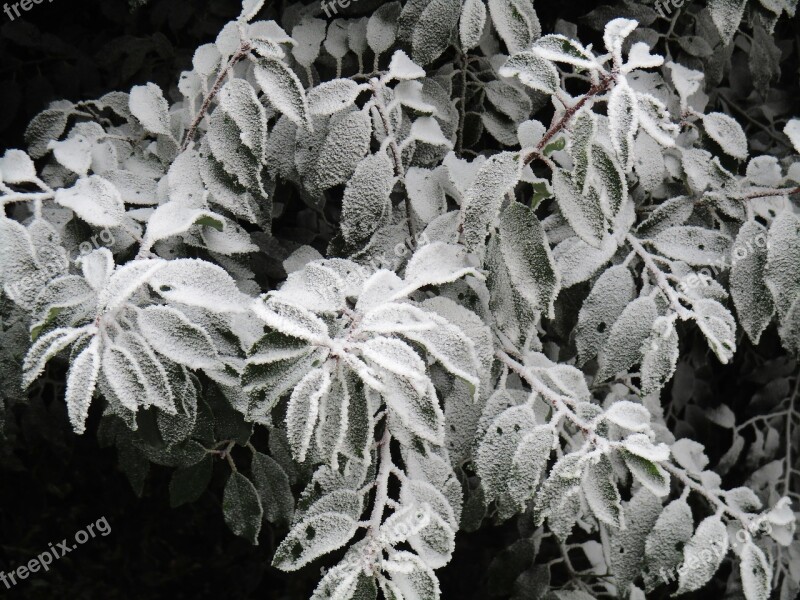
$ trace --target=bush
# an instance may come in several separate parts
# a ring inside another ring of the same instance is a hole
[[[85,102],[57,102],[33,119],[26,132],[27,151],[9,149],[0,161],[4,400],[10,407],[41,391],[42,375],[60,360],[68,365],[64,400],[74,432],[84,434],[91,409],[100,445],[114,447],[135,491],[141,494],[150,463],[174,469],[168,492],[173,507],[196,501],[210,484],[214,462],[228,465],[220,512],[233,533],[257,544],[264,525],[283,536],[271,563],[285,572],[325,564],[313,600],[440,598],[437,574],[452,558],[459,532],[477,532],[516,519],[518,535],[486,571],[492,596],[573,600],[716,589],[750,600],[794,597],[800,589],[800,553],[795,539],[797,354],[800,350],[800,120],[791,118],[791,84],[780,83],[781,50],[770,35],[794,17],[795,4],[713,0],[706,6],[620,4],[596,8],[577,25],[560,19],[544,32],[532,3],[515,0],[414,0],[354,7],[293,3],[275,20],[260,20],[265,0],[244,0],[241,15],[198,51],[171,94],[152,83]],[[734,364],[751,395],[730,400],[714,392],[725,364]],[[757,132],[747,134],[731,110]]]

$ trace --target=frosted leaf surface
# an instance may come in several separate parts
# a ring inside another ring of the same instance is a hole
[[[566,63],[585,69],[591,70],[597,68],[597,63],[593,55],[582,45],[578,42],[560,34],[550,34],[542,37],[533,43],[533,52],[539,56],[547,60]]]
[[[304,462],[309,449],[319,413],[320,401],[327,395],[331,385],[331,379],[327,369],[315,369],[309,373],[296,385],[290,397],[286,415],[287,435],[293,455],[298,462]]]
[[[720,564],[727,553],[729,545],[727,530],[719,516],[714,515],[706,518],[698,526],[694,534],[684,548],[684,561],[678,571],[679,577],[679,584],[678,593],[683,593],[699,589],[706,584],[717,570]]]
[[[264,58],[259,61],[254,71],[256,80],[272,106],[285,115],[294,123],[299,126],[304,126],[310,123],[307,101],[303,87],[296,74],[292,71],[280,60],[269,58]]]
[[[251,466],[254,483],[263,507],[266,519],[272,523],[286,523],[291,519],[294,508],[294,500],[287,475],[274,458],[256,451],[253,455]]]
[[[26,388],[39,377],[48,361],[86,332],[82,329],[58,328],[38,338],[28,351],[22,364],[23,373],[22,385]]]
[[[142,372],[137,360],[124,348],[114,345],[109,345],[103,350],[102,363],[103,373],[114,393],[124,407],[134,412],[138,409],[139,403],[145,401],[147,393]]]
[[[602,248],[593,247],[580,238],[574,236],[566,239],[557,245],[553,250],[553,254],[558,270],[562,274],[561,287],[565,289],[589,279],[612,258],[616,250],[616,244],[604,244]]]
[[[783,319],[787,316],[794,301],[800,293],[800,270],[797,266],[800,262],[800,218],[788,211],[783,211],[773,222],[768,233],[768,249],[766,283],[772,294],[779,317]]]
[[[664,63],[664,57],[659,55],[654,55],[650,54],[650,47],[645,42],[634,42],[628,53],[628,59],[622,70],[623,73],[627,73],[637,69],[647,69],[659,67]]]
[[[406,266],[404,288],[394,295],[394,299],[405,296],[411,291],[427,285],[440,285],[453,282],[467,275],[483,278],[469,263],[465,249],[458,245],[439,242],[432,242],[421,247],[413,255]]]
[[[614,402],[603,415],[605,419],[625,429],[636,432],[647,432],[650,428],[650,413],[643,405],[625,400]]]
[[[747,138],[742,128],[736,120],[729,116],[722,113],[710,113],[703,116],[703,125],[707,133],[722,149],[727,154],[740,160],[745,160],[748,155],[748,149]]]
[[[623,512],[620,493],[614,481],[614,473],[612,465],[608,457],[602,456],[598,462],[590,462],[584,471],[581,486],[583,494],[592,512],[598,520],[614,528],[619,528],[623,526]]]
[[[740,572],[743,590],[746,600],[769,600],[772,586],[773,569],[763,551],[749,539],[743,547],[740,558]]]
[[[371,122],[368,116],[359,110],[332,120],[329,131],[321,148],[313,171],[308,174],[314,184],[320,191],[348,181],[360,162],[368,152],[370,138],[372,133]]]
[[[523,510],[527,502],[533,497],[543,472],[550,458],[556,438],[556,431],[551,425],[540,425],[535,427],[521,439],[513,455],[510,468],[507,474],[506,483],[508,492],[516,504],[518,509]]]
[[[290,274],[287,280],[279,290],[270,292],[269,295],[287,304],[291,304],[302,307],[310,311],[320,313],[334,313],[342,309],[345,305],[344,289],[345,285],[340,276],[332,269],[318,263],[310,263],[301,270]]]
[[[245,312],[251,299],[239,291],[233,278],[221,267],[199,259],[176,259],[167,263],[164,267],[151,276],[149,283],[157,293],[170,302],[176,302],[220,312]]]
[[[20,150],[8,149],[0,160],[0,181],[13,184],[17,184],[35,181],[37,177],[35,165],[28,155],[24,152]]]
[[[269,298],[265,301],[256,299],[252,306],[255,314],[270,327],[286,335],[304,340],[313,343],[324,344],[328,339],[328,329],[324,322],[318,317],[306,309],[288,304],[275,298]]]
[[[724,44],[729,44],[732,40],[734,35],[738,30],[747,4],[747,0],[709,0],[709,9],[712,21],[720,35]]]
[[[787,123],[783,130],[785,135],[789,138],[795,150],[800,154],[800,119],[790,119]]]
[[[100,357],[99,353],[100,341],[98,337],[94,337],[89,344],[72,362],[67,378],[65,397],[69,418],[75,432],[81,435],[85,430],[85,423],[88,416],[88,411],[97,382],[100,366]]]
[[[652,530],[647,536],[645,547],[645,562],[647,569],[644,574],[647,589],[651,590],[663,583],[662,578],[664,573],[671,573],[681,563],[683,556],[681,549],[692,536],[694,528],[694,523],[691,510],[685,500],[681,498],[670,502],[659,516]]]
[[[414,214],[419,217],[422,222],[427,224],[446,212],[447,205],[444,191],[440,183],[436,172],[416,167],[411,167],[406,174],[405,185]]]
[[[600,366],[597,376],[599,380],[608,379],[616,374],[625,372],[636,363],[640,361],[642,344],[650,335],[653,323],[658,315],[657,307],[654,300],[648,297],[642,297],[636,299],[627,306],[613,325],[608,338],[598,356],[598,361]]]
[[[240,131],[241,142],[251,150],[256,159],[260,161],[264,154],[267,132],[267,116],[265,110],[252,86],[245,79],[232,79],[219,91],[220,106],[232,119]]]
[[[486,494],[487,503],[495,499],[501,498],[510,492],[511,481],[510,475],[516,452],[518,448],[528,434],[533,433],[537,425],[533,411],[528,405],[510,407],[502,413],[488,426],[485,436],[481,442],[477,454],[477,469]],[[532,441],[525,445],[530,447]],[[518,481],[512,485],[519,485]]]
[[[553,173],[553,191],[561,212],[577,235],[588,245],[599,248],[605,232],[605,222],[599,199],[594,200],[590,197],[584,197],[579,189],[571,178],[565,171],[558,169]]]
[[[642,349],[643,358],[641,364],[641,387],[644,394],[658,392],[673,376],[679,355],[679,340],[674,321],[666,317],[658,317],[654,322],[649,338],[644,341]]]
[[[339,18],[334,20],[329,24],[326,37],[323,45],[327,52],[337,60],[341,60],[346,54],[348,50],[347,43],[347,25],[344,19]]]
[[[432,62],[440,56],[448,47],[452,33],[457,26],[461,10],[461,0],[432,0],[423,10],[419,18],[415,24],[411,40],[413,60],[423,66]]]
[[[398,417],[405,428],[418,437],[440,446],[444,441],[444,415],[441,409],[433,386],[429,383],[420,390],[408,379],[384,371],[379,375],[384,385],[384,397],[390,412]]]
[[[115,227],[121,225],[124,215],[124,206],[119,191],[111,183],[99,176],[94,175],[81,178],[70,188],[61,188],[56,191],[55,200],[60,205],[71,209],[85,222],[98,227]]]
[[[578,324],[576,328],[576,343],[581,365],[595,356],[602,346],[610,333],[611,328],[623,311],[634,298],[635,288],[633,277],[629,269],[624,266],[614,266],[604,271],[595,283],[589,295],[583,304],[578,317]]]
[[[638,105],[638,122],[641,128],[645,131],[662,146],[669,147],[675,146],[675,138],[679,132],[679,127],[672,122],[670,114],[665,104],[657,98],[649,94],[643,93],[637,93]]]
[[[767,252],[767,229],[754,220],[746,222],[740,229],[733,246],[732,254],[733,258],[730,279],[730,290],[740,323],[754,343],[758,344],[761,335],[769,324],[775,311],[775,305],[766,282]]]
[[[733,357],[736,347],[735,341],[736,323],[729,310],[716,301],[709,299],[702,299],[693,302],[693,318],[704,335],[710,347],[722,363],[726,364]]]
[[[667,496],[670,491],[670,478],[668,473],[659,465],[634,453],[624,452],[623,457],[626,466],[637,480],[651,493],[656,496],[661,497]],[[631,447],[637,448],[641,452],[643,448],[647,448],[647,446],[641,443],[639,448],[632,442]]]
[[[533,51],[524,51],[513,55],[500,70],[499,74],[504,77],[518,77],[521,82],[532,89],[548,94],[554,94],[560,84],[558,72],[551,62],[541,57]]]
[[[132,357],[141,373],[141,380],[146,390],[146,394],[139,399],[139,403],[145,406],[155,405],[167,413],[176,414],[175,397],[169,382],[170,377],[161,361],[143,337],[137,333],[129,331],[119,337],[120,344],[127,353],[126,357]],[[180,401],[180,387],[189,387],[190,383],[185,386],[178,382],[175,387]],[[104,373],[111,384],[107,374],[104,366]]]
[[[428,566],[416,555],[404,551],[393,553],[392,560],[396,563],[407,563],[402,568],[391,571],[391,580],[398,593],[393,594],[392,600],[439,600],[440,596],[439,583],[432,569]]]
[[[445,146],[449,148],[453,146],[452,142],[445,137],[437,120],[432,117],[423,116],[418,118],[413,122],[409,136],[410,138],[418,141],[436,146]]]
[[[373,365],[407,379],[422,389],[426,388],[427,380],[425,365],[420,356],[406,343],[398,339],[383,337],[376,337],[360,345],[361,350],[365,358]]]
[[[463,6],[460,19],[459,30],[459,35],[461,46],[464,51],[468,51],[473,49],[478,46],[485,26],[487,14],[486,6],[482,0],[466,0]]]
[[[309,91],[308,96],[309,111],[311,115],[330,115],[348,107],[353,105],[362,88],[355,82],[349,79],[335,79],[323,83]]]
[[[609,126],[611,143],[625,171],[630,170],[632,163],[632,156],[634,136],[638,127],[638,105],[636,95],[630,87],[625,79],[621,78],[611,92],[608,104]]]
[[[624,503],[624,521],[626,525],[625,529],[612,532],[611,539],[611,566],[616,582],[620,589],[628,589],[630,583],[642,573],[644,564],[646,540],[662,510],[661,502],[645,488],[639,488],[629,501]]]
[[[166,265],[166,261],[159,259],[149,259],[147,260],[136,260],[118,267],[111,275],[107,284],[100,293],[98,297],[98,305],[107,311],[111,311],[125,303],[140,287],[144,285],[155,272]]]
[[[524,0],[489,0],[488,5],[492,21],[499,35],[505,43],[509,53],[514,54],[528,49],[535,40],[541,36],[541,26],[533,4]]]
[[[376,55],[380,55],[394,45],[397,33],[397,20],[400,14],[401,7],[399,2],[389,2],[381,5],[370,17],[367,26],[367,43]]]
[[[150,306],[138,312],[138,321],[142,334],[148,342],[157,352],[178,363],[191,368],[213,369],[218,366],[217,351],[211,338],[205,330],[189,321],[181,312],[173,308],[165,306]]]
[[[130,95],[129,107],[131,112],[147,131],[157,134],[170,135],[169,105],[160,87],[152,82],[142,86],[133,86]]]
[[[473,251],[484,244],[488,228],[496,219],[505,194],[516,186],[520,176],[520,163],[518,155],[510,152],[504,152],[488,159],[480,169],[474,181],[466,193],[462,204],[463,228],[464,241],[467,249]]]
[[[321,42],[325,39],[327,24],[324,19],[305,18],[302,22],[294,27],[291,32],[295,44],[292,49],[292,54],[299,64],[305,67],[310,67],[319,55]]]
[[[679,64],[673,62],[669,62],[665,64],[670,70],[673,83],[680,97],[682,109],[688,106],[688,99],[700,89],[704,76],[702,72],[689,69]]]
[[[130,171],[122,170],[110,170],[103,173],[103,177],[115,186],[119,192],[123,201],[128,204],[143,205],[151,205],[157,203],[157,186],[155,181],[148,177]]]
[[[676,226],[665,230],[657,234],[653,239],[656,248],[667,257],[682,261],[693,266],[711,265],[722,259],[729,248],[731,241],[729,237],[721,232],[712,230],[697,226]]]
[[[230,476],[226,484],[223,496],[222,505],[223,514],[226,522],[234,534],[245,538],[255,545],[262,525],[263,508],[257,492],[252,482],[239,472],[234,471]]]
[[[224,226],[223,217],[209,210],[189,208],[176,202],[169,202],[159,206],[149,218],[143,244],[147,250],[157,241],[185,233],[195,225],[207,225],[221,230]]]

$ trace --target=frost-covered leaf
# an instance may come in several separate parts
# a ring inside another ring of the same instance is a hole
[[[463,231],[464,241],[467,248],[472,251],[483,246],[489,226],[495,221],[505,194],[516,186],[519,180],[521,167],[518,154],[508,152],[504,152],[491,157],[486,161],[480,169],[473,183],[466,192],[462,205]]]
[[[703,116],[703,124],[705,129],[708,134],[722,149],[727,154],[740,160],[746,160],[748,153],[747,137],[738,122],[731,117],[722,113],[708,113]]]
[[[362,88],[355,82],[349,79],[336,79],[322,83],[308,92],[308,101],[309,111],[311,115],[330,115],[353,105]]]
[[[597,376],[599,380],[607,379],[618,373],[626,372],[629,368],[641,360],[641,351],[643,342],[649,337],[654,322],[659,314],[655,301],[648,297],[640,297],[629,304],[612,326],[610,333],[599,354],[598,361],[600,366]]]
[[[645,547],[645,560],[647,567],[645,574],[645,582],[649,591],[661,584],[665,574],[671,577],[674,570],[681,562],[683,557],[682,548],[689,540],[693,534],[694,524],[691,510],[686,501],[681,498],[669,503],[659,516],[652,530],[647,536]]]
[[[800,153],[800,119],[790,119],[787,123],[783,131],[785,135],[789,138],[796,152]]]
[[[505,43],[510,53],[514,54],[530,48],[532,43],[541,36],[541,26],[532,2],[524,0],[489,0],[488,5],[492,21],[499,35]]]
[[[124,303],[142,286],[149,280],[151,276],[166,265],[166,261],[158,259],[132,261],[117,268],[111,275],[106,286],[102,289],[98,297],[98,306],[108,311],[116,309]]]
[[[381,5],[370,17],[367,26],[367,42],[370,48],[376,55],[380,55],[394,45],[397,34],[397,21],[401,11],[401,6],[399,2],[388,2]]]
[[[766,282],[767,250],[767,229],[754,220],[749,220],[740,229],[733,246],[732,255],[732,265],[730,279],[730,292],[736,308],[739,322],[747,333],[753,343],[758,344],[761,335],[769,324],[775,311],[775,305]]]
[[[677,63],[669,62],[665,64],[670,70],[674,86],[680,97],[681,101],[681,106],[685,109],[688,105],[688,99],[700,89],[704,76],[702,72],[689,69]]]
[[[243,0],[242,5],[242,10],[239,17],[240,20],[251,21],[263,7],[266,0]]]
[[[306,309],[288,304],[275,298],[270,298],[265,301],[259,300],[254,301],[252,308],[255,314],[269,326],[286,335],[308,341],[312,343],[322,343],[329,337],[327,327],[323,321]]]
[[[577,235],[588,245],[599,248],[605,232],[603,212],[598,198],[584,197],[580,190],[566,171],[558,169],[553,173],[553,191],[561,212]]]
[[[199,326],[189,321],[185,315],[176,309],[165,306],[150,306],[138,312],[138,323],[142,333],[147,341],[157,352],[178,363],[191,368],[213,369],[218,366],[217,351],[211,338],[207,332]]]
[[[501,213],[499,226],[500,248],[505,264],[508,269],[512,284],[523,299],[527,301],[531,310],[542,312],[550,318],[554,317],[554,308],[560,285],[560,280],[546,235],[539,221],[533,212],[522,204],[514,202]]]
[[[83,220],[92,225],[100,227],[115,227],[121,225],[124,215],[124,205],[119,192],[114,185],[96,174],[89,177],[82,177],[70,188],[61,188],[56,191],[55,199],[56,203],[71,209]]]
[[[778,315],[782,320],[786,318],[790,311],[792,304],[800,292],[800,271],[797,267],[800,262],[800,219],[790,211],[783,211],[773,222],[769,230],[767,249],[767,267],[766,283],[772,295]]]
[[[326,369],[315,369],[300,381],[294,389],[290,398],[286,414],[287,434],[293,454],[298,462],[304,462],[309,448],[318,417],[320,401],[329,391],[331,384],[330,375]]]
[[[65,399],[70,421],[76,433],[81,434],[85,431],[85,423],[88,416],[88,411],[96,386],[100,368],[100,337],[94,337],[88,345],[77,356],[72,363],[68,372]]]
[[[598,68],[598,64],[593,55],[583,46],[578,42],[560,34],[550,34],[536,40],[533,46],[533,52],[539,56],[549,61],[562,62],[578,67],[589,70]]]
[[[533,497],[543,472],[552,452],[556,437],[555,429],[549,425],[538,425],[522,438],[514,452],[510,469],[507,475],[506,487],[508,492],[518,509],[523,509],[529,500]]]
[[[464,52],[471,50],[478,46],[483,32],[486,20],[487,14],[486,6],[482,0],[466,0],[462,8],[459,31],[461,46]]]
[[[623,452],[623,458],[626,465],[637,480],[654,495],[661,497],[668,495],[670,490],[670,481],[669,474],[659,465],[645,458],[630,452]]]
[[[665,147],[671,147],[675,146],[675,138],[679,132],[679,126],[672,123],[669,111],[663,102],[650,94],[642,93],[637,93],[638,105],[638,122],[640,127],[649,134],[652,138]]]
[[[634,20],[622,18],[616,18],[607,23],[604,30],[603,39],[606,49],[612,54],[616,66],[621,67],[622,63],[621,55],[622,51],[622,46],[625,40],[633,31],[638,26],[638,22]]]
[[[418,557],[410,552],[401,551],[392,554],[392,563],[397,567],[389,569],[391,576],[391,584],[397,591],[386,594],[388,600],[440,600],[440,589],[438,580],[433,570]],[[382,581],[382,589],[387,590]]]
[[[451,36],[458,23],[461,10],[461,0],[433,0],[426,5],[415,24],[411,40],[413,60],[424,67],[439,57],[449,45]]]
[[[309,170],[307,175],[317,190],[323,190],[347,181],[351,176],[368,151],[372,129],[370,120],[366,113],[359,111],[354,111],[339,118],[335,117],[331,120],[330,128],[321,147],[313,170]]]
[[[728,550],[729,542],[727,530],[719,516],[712,515],[703,520],[698,526],[694,534],[684,548],[684,562],[678,570],[679,578],[679,584],[678,593],[683,593],[699,589],[707,583],[717,570]]]
[[[388,216],[391,209],[390,202],[390,194],[395,181],[393,165],[385,151],[374,154],[370,154],[359,163],[346,186],[343,200],[341,223],[342,233],[346,240],[354,244],[363,243],[380,225]]]
[[[670,258],[683,261],[690,265],[695,266],[711,265],[723,259],[730,246],[731,241],[729,237],[721,232],[697,226],[676,226],[664,230],[658,233],[653,239],[654,244],[658,251]]]
[[[642,405],[626,400],[614,402],[604,414],[605,419],[627,430],[638,432],[647,432],[650,428],[650,412]]]
[[[384,397],[391,414],[395,415],[406,429],[418,437],[440,446],[444,441],[444,416],[432,384],[421,386],[416,385],[406,378],[384,371],[380,376],[384,386]]]
[[[740,560],[740,572],[743,590],[746,600],[768,600],[772,589],[772,578],[773,574],[772,567],[761,549],[748,539],[741,551]]]
[[[405,52],[401,50],[396,50],[392,56],[389,66],[388,73],[390,80],[405,81],[415,80],[425,77],[425,73],[424,69],[411,60]]]
[[[650,394],[658,391],[671,379],[676,367],[679,355],[678,334],[673,320],[667,317],[658,317],[653,323],[652,329],[649,338],[644,341],[642,351],[643,356],[641,364],[641,387],[644,394]]]
[[[727,46],[732,40],[734,35],[738,30],[747,4],[747,0],[709,0],[709,9],[712,20],[723,41]]]
[[[584,302],[578,317],[578,324],[576,328],[576,342],[580,363],[582,364],[593,358],[602,347],[609,334],[613,325],[634,297],[635,287],[633,277],[629,269],[624,266],[614,266],[604,271],[595,283],[589,295]]]
[[[440,285],[453,282],[467,275],[472,275],[480,278],[481,276],[468,260],[466,251],[461,246],[439,242],[432,242],[423,246],[416,251],[407,264],[405,274],[405,284],[402,290],[396,293],[392,299],[402,298],[412,291],[421,287],[431,285]]]
[[[58,328],[38,338],[28,351],[22,364],[23,373],[22,385],[26,388],[42,373],[47,362],[86,332],[84,329],[72,328]]]
[[[171,302],[177,302],[218,312],[245,312],[251,299],[239,291],[232,277],[222,268],[209,262],[197,259],[177,259],[170,262],[151,276],[148,283],[161,296]]]
[[[284,571],[296,571],[317,558],[341,547],[349,541],[357,530],[357,523],[351,516],[333,511],[314,515],[297,523],[281,543],[275,553],[272,565]]]
[[[513,55],[500,69],[499,74],[504,77],[518,77],[521,82],[532,89],[548,94],[554,94],[559,87],[560,80],[558,72],[551,62],[541,57],[533,51],[524,51]]]
[[[102,357],[103,374],[114,393],[124,407],[136,413],[140,401],[146,400],[147,392],[145,385],[145,378],[137,360],[127,349],[112,344],[105,347]]]
[[[155,242],[177,235],[185,233],[195,225],[209,226],[222,231],[224,224],[223,217],[209,210],[190,208],[176,202],[169,202],[158,207],[149,218],[143,244],[145,248],[149,250]]]
[[[31,157],[35,159],[41,158],[47,153],[49,142],[56,140],[63,134],[69,120],[70,114],[70,110],[52,108],[43,111],[34,117],[28,125],[24,135],[25,141],[28,145],[29,153]]]
[[[134,86],[130,93],[129,109],[146,130],[155,134],[170,135],[169,105],[160,87],[152,82],[142,86]]]
[[[291,273],[279,290],[270,292],[269,296],[291,305],[304,308],[315,313],[334,313],[342,309],[345,305],[345,283],[336,271],[318,262],[308,264],[301,270]]]
[[[611,143],[625,171],[629,171],[632,165],[634,136],[638,128],[638,107],[636,95],[625,79],[621,78],[611,92],[608,103],[609,126]]]
[[[239,472],[235,471],[230,476],[226,484],[223,496],[222,508],[226,523],[235,535],[246,538],[255,546],[261,528],[263,511],[262,505],[255,487],[252,482]]]
[[[292,122],[301,127],[310,124],[308,105],[303,87],[296,74],[281,61],[273,58],[262,58],[256,66],[254,73],[258,84],[273,107],[288,117]]]
[[[266,143],[267,129],[267,118],[265,109],[259,100],[253,87],[245,79],[232,79],[219,91],[220,106],[234,122],[240,131],[240,140],[246,147],[250,149],[258,161],[262,160]]]
[[[607,456],[602,456],[598,462],[591,462],[584,472],[581,485],[584,496],[593,514],[601,521],[614,528],[619,528],[623,526],[623,512],[620,493],[614,480],[613,466]]]
[[[37,177],[35,165],[29,156],[22,150],[8,149],[0,160],[0,182],[15,184],[35,181]]]
[[[432,117],[424,116],[416,119],[412,124],[411,130],[409,135],[410,139],[416,140],[424,143],[436,146],[444,146],[448,148],[452,148],[452,142],[444,136],[438,121]]]
[[[702,299],[693,302],[693,318],[706,338],[709,346],[723,364],[727,364],[735,352],[736,348],[735,340],[736,322],[729,310],[713,299]]]

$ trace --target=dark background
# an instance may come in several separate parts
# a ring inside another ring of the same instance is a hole
[[[222,519],[220,504],[226,469],[220,468],[208,490],[197,503],[171,510],[167,487],[171,470],[153,465],[140,499],[118,468],[115,450],[100,448],[91,422],[84,436],[75,436],[69,427],[63,401],[64,372],[55,367],[49,374],[51,383],[38,390],[26,405],[16,406],[7,416],[7,439],[0,441],[0,569],[8,572],[92,523],[105,516],[111,527],[110,536],[94,538],[51,566],[49,573],[37,573],[7,592],[0,583],[0,597],[43,599],[170,599],[253,598],[297,600],[308,598],[320,575],[316,565],[297,573],[285,574],[269,567],[273,550],[286,531],[264,528],[258,548],[232,535]],[[0,11],[0,149],[23,147],[22,135],[29,120],[51,101],[64,98],[75,101],[153,81],[169,91],[182,70],[191,68],[191,56],[198,45],[214,40],[224,23],[238,15],[241,5],[238,0],[154,0],[134,10],[126,0],[46,0],[12,22]],[[485,525],[479,533],[459,534],[453,561],[439,572],[445,600],[485,598],[502,587],[502,573],[491,573],[489,563],[519,536],[514,520],[500,527]],[[756,372],[765,359],[773,358],[789,373],[796,367],[781,360],[773,330],[753,360],[753,349],[742,348],[735,363],[724,368],[709,359],[703,340],[686,342],[698,350],[686,360],[709,405],[723,398],[730,406],[746,406],[762,384]],[[545,31],[552,31],[557,16],[574,22],[598,5],[589,0],[535,3]],[[718,453],[709,445],[712,465],[730,441],[723,439]],[[725,482],[736,485],[743,474],[734,472]],[[280,1],[267,8],[273,17],[280,13]],[[360,0],[357,11],[366,11],[372,0]],[[795,62],[785,75],[797,81]],[[713,439],[714,432],[705,431],[701,439]]]

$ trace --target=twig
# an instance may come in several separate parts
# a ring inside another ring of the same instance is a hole
[[[643,260],[647,268],[653,275],[659,288],[663,291],[678,315],[683,320],[688,320],[691,316],[691,312],[681,304],[679,298],[674,290],[670,285],[665,275],[655,263],[652,257],[642,245],[637,238],[630,234],[627,234],[626,239],[633,249]]]

